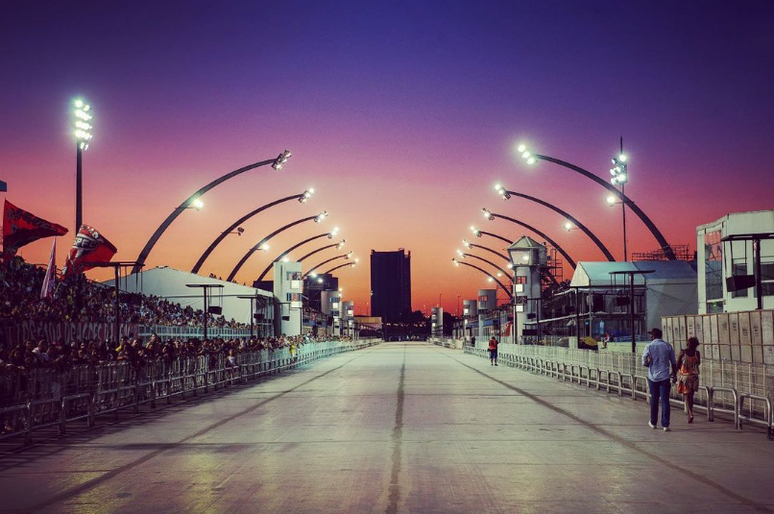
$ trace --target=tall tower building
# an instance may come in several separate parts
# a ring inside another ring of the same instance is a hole
[[[381,316],[384,321],[396,321],[402,311],[411,310],[411,273],[410,269],[411,255],[402,248],[396,251],[381,252],[372,250],[371,257],[371,316]]]

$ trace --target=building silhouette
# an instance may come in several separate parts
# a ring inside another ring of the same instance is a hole
[[[402,312],[411,310],[411,273],[410,269],[411,255],[402,248],[396,251],[381,252],[372,250],[371,257],[371,316],[379,316],[386,322],[396,321]]]

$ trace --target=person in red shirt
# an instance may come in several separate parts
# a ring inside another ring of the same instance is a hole
[[[489,346],[490,364],[491,365],[497,366],[497,355],[498,341],[493,335],[489,342]]]

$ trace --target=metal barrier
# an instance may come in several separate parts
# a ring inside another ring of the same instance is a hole
[[[772,437],[772,403],[768,397],[743,393],[738,395],[738,411],[737,415],[738,423],[738,428],[742,430],[742,423],[745,422],[763,425],[767,430],[767,436],[770,440]],[[759,401],[764,403],[766,415],[764,421],[753,417],[752,412],[746,416],[742,414],[744,406],[744,399],[750,399],[750,401]]]
[[[611,393],[615,392],[622,398],[626,392],[635,402],[640,395],[649,403],[651,399],[647,377],[636,372],[641,369],[636,364],[636,357],[627,354],[611,355],[600,355],[596,352],[563,348],[537,347],[526,345],[509,345],[509,350],[506,354],[499,349],[499,357],[514,367],[560,380],[574,382],[601,390]],[[693,409],[706,410],[708,421],[714,422],[716,412],[732,415],[735,428],[741,429],[743,422],[766,427],[768,439],[774,439],[774,410],[771,399],[764,395],[751,392],[739,392],[735,387],[701,385],[697,394]],[[715,363],[710,366],[710,377],[718,375],[721,379],[730,374],[737,380],[741,375],[736,367],[731,367],[734,373],[728,373],[729,366]],[[487,358],[486,352],[480,349],[465,347],[465,353]],[[744,383],[751,387],[756,381],[749,372],[743,379]],[[669,401],[678,405],[684,405],[684,401],[673,396]],[[748,412],[744,414],[745,400],[747,400]],[[760,410],[754,404],[763,405]],[[568,360],[563,360],[558,356],[564,356]],[[723,396],[731,395],[729,400]]]
[[[31,444],[34,431],[46,427],[57,426],[60,434],[65,434],[68,423],[84,419],[89,427],[93,427],[98,416],[113,413],[116,417],[121,410],[130,409],[137,414],[144,403],[155,409],[157,400],[164,398],[169,405],[175,395],[185,399],[187,394],[194,396],[271,374],[282,372],[336,354],[377,345],[381,340],[362,340],[353,343],[345,342],[310,343],[293,349],[265,350],[240,354],[230,357],[219,355],[180,358],[168,363],[154,362],[141,369],[134,368],[127,362],[113,363],[96,366],[80,366],[63,372],[47,369],[38,369],[13,386],[0,389],[3,394],[0,400],[7,405],[0,406],[0,429],[12,429],[10,433],[0,434],[0,439],[23,436],[26,444]]]

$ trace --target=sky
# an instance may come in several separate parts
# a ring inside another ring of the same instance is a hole
[[[340,270],[340,284],[360,315],[369,305],[369,255],[372,250],[411,250],[413,308],[428,309],[440,299],[446,311],[456,313],[460,299],[475,298],[479,288],[491,287],[484,274],[450,262],[472,225],[514,239],[530,232],[508,222],[484,220],[482,206],[535,226],[556,240],[576,260],[602,260],[602,253],[578,230],[564,231],[562,216],[522,199],[500,200],[493,188],[495,182],[563,208],[594,231],[619,260],[622,255],[621,210],[606,205],[606,190],[584,177],[545,161],[529,168],[514,150],[517,145],[577,164],[605,178],[622,136],[631,176],[625,192],[655,222],[671,244],[696,245],[695,228],[731,212],[774,208],[774,168],[769,153],[774,134],[774,3],[767,1],[626,2],[524,1],[492,2],[199,1],[5,2],[0,24],[0,90],[5,101],[0,133],[0,180],[8,182],[8,201],[71,230],[57,242],[60,267],[74,235],[75,157],[71,108],[74,97],[86,98],[94,111],[94,140],[84,156],[84,221],[101,231],[119,249],[116,259],[133,260],[163,218],[193,192],[223,174],[290,149],[293,155],[282,171],[262,167],[232,179],[203,196],[204,209],[182,214],[158,242],[146,264],[189,270],[210,242],[237,218],[263,204],[314,186],[317,194],[307,203],[288,202],[244,223],[245,234],[228,236],[201,269],[225,277],[249,247],[281,225],[326,210],[331,214],[323,224],[305,223],[272,240],[270,251],[255,253],[236,277],[249,284],[278,253],[303,239],[337,226],[360,265]],[[630,252],[649,251],[659,246],[635,216],[627,216]],[[42,239],[20,252],[29,262],[47,262],[51,241]],[[502,251],[504,244],[484,237],[476,242]],[[337,255],[329,249],[319,260]]]

